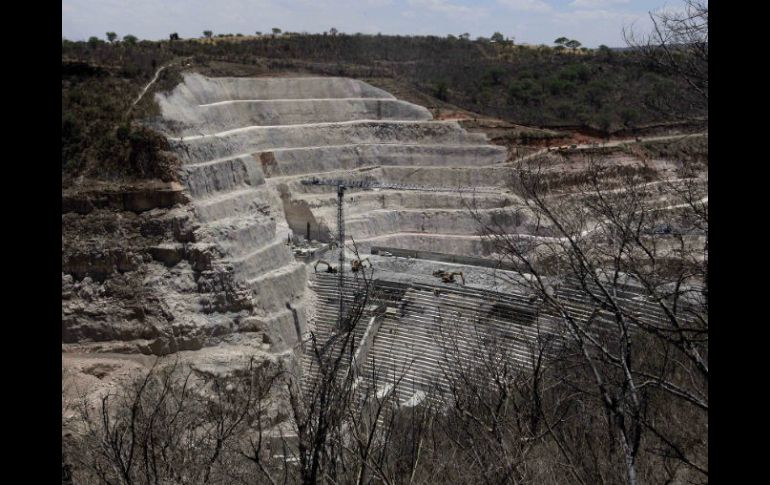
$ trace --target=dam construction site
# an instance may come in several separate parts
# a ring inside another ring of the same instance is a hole
[[[123,191],[63,191],[62,349],[63,423],[74,423],[65,436],[82,433],[83,409],[105,410],[105,396],[123,396],[121,389],[150,372],[181,371],[223,407],[223,382],[241,398],[253,392],[255,370],[286,383],[270,387],[258,422],[263,471],[303,466],[308,429],[319,430],[331,396],[346,396],[372,429],[386,424],[385,411],[461,406],[463,393],[498,380],[484,373],[492,361],[507,376],[537,376],[549,362],[566,363],[576,351],[575,342],[613,334],[620,317],[631,334],[674,321],[677,328],[699,324],[696,310],[704,301],[701,275],[672,277],[660,269],[666,261],[696,267],[707,263],[699,249],[707,239],[707,227],[691,216],[708,210],[708,169],[680,157],[707,145],[707,132],[693,130],[608,139],[562,134],[540,145],[517,146],[499,135],[506,123],[458,112],[451,116],[396,97],[383,89],[355,78],[294,74],[248,77],[218,77],[187,70],[173,88],[153,92],[159,115],[142,121],[142,127],[162,135],[167,156],[178,161],[172,180]],[[635,217],[627,221],[611,208],[618,206]],[[343,435],[359,425],[345,422]],[[299,416],[312,416],[303,429]]]
[[[455,0],[381,2],[291,2],[272,5],[189,4],[177,16],[170,6],[88,4],[62,7],[61,220],[61,485],[402,484],[707,484],[709,474],[709,192],[708,3],[696,0],[642,14],[639,6],[547,5],[548,9]],[[392,32],[446,32],[440,35],[376,33],[381,27]],[[641,22],[622,27],[633,9]]]
[[[541,148],[517,159],[508,147],[491,143],[483,131],[468,131],[456,120],[436,120],[427,108],[401,100],[363,81],[337,77],[213,77],[189,72],[173,90],[155,95],[163,116],[147,125],[165,135],[175,156],[181,161],[176,194],[157,220],[140,222],[162,236],[148,251],[152,258],[118,254],[108,256],[121,277],[142,265],[144,287],[149,286],[158,311],[129,308],[117,316],[96,316],[92,307],[109,301],[103,286],[112,267],[98,274],[73,255],[63,286],[63,359],[74,386],[94,392],[110,378],[147,366],[153,356],[174,356],[203,375],[235,375],[256,358],[307,377],[317,373],[317,346],[333,342],[366,288],[366,306],[357,314],[356,342],[346,365],[381,393],[388,385],[406,404],[442,385],[450,326],[454,350],[462,349],[462,361],[472,362],[481,343],[495,337],[522,369],[531,366],[535,347],[544,334],[552,335],[551,345],[564,336],[559,314],[526,284],[526,271],[506,254],[500,241],[528,241],[533,255],[539,245],[566,239],[528,204],[520,176],[527,159],[539,159],[538,169],[550,176],[549,196],[571,201],[588,195],[573,190],[590,166],[582,152],[593,153],[593,162],[611,167],[602,182],[613,193],[623,193],[620,173],[641,173],[647,177],[644,187],[677,183],[678,160],[645,156],[623,148],[640,140]],[[578,285],[553,274],[549,281],[579,311],[591,312],[591,300]],[[661,310],[635,293],[631,282],[618,300],[658,317]],[[644,193],[663,213],[688,205],[659,190]],[[705,175],[697,173],[689,187],[702,191],[697,200],[707,204]],[[372,381],[373,367],[385,375],[403,374],[399,384]],[[675,134],[655,140],[694,139],[704,134]]]

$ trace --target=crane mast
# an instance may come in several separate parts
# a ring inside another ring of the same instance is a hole
[[[343,296],[344,282],[344,268],[345,234],[343,201],[344,197],[345,185],[339,184],[337,188],[338,205],[337,210],[338,244],[339,251],[338,264],[338,283],[339,307],[337,327],[342,330],[344,314],[344,300]]]

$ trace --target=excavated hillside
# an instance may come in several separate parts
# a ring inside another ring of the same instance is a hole
[[[336,194],[332,187],[301,184],[301,180],[313,177],[392,184],[394,189],[371,191],[352,188],[346,192],[346,232],[365,253],[371,245],[400,247],[473,256],[494,256],[478,235],[482,225],[490,224],[509,233],[549,235],[548,229],[527,218],[525,212],[509,210],[520,198],[515,189],[515,172],[505,147],[491,144],[484,133],[469,133],[456,122],[435,120],[425,108],[393,98],[391,94],[362,82],[344,78],[288,77],[260,78],[209,78],[191,73],[171,94],[157,98],[166,121],[161,129],[166,132],[183,164],[183,177],[202,220],[213,221],[253,207],[271,207],[272,213],[282,213],[277,227],[284,231],[277,240],[287,240],[290,233],[324,242],[333,241],[336,228]],[[586,169],[565,155],[553,155],[549,169],[557,177]],[[602,157],[615,169],[638,170],[639,159],[623,153]],[[649,171],[651,179],[676,167],[670,161],[658,160],[639,169]],[[431,191],[398,190],[398,185],[418,185],[436,188]],[[254,241],[253,251],[264,243]]]
[[[511,171],[501,165],[508,158],[505,147],[490,144],[484,134],[467,132],[455,121],[434,121],[427,109],[396,99],[388,93],[361,82],[337,78],[265,78],[261,79],[211,78],[188,74],[184,84],[159,101],[167,122],[166,130],[184,163],[184,178],[203,220],[214,220],[241,209],[256,200],[283,210],[285,229],[281,236],[285,240],[290,232],[313,239],[330,241],[336,225],[336,198],[330,187],[309,187],[299,183],[308,176],[342,177],[348,180],[372,180],[392,184],[419,184],[450,189],[503,188]],[[460,236],[476,236],[478,225],[466,208],[471,199],[485,217],[493,218],[515,231],[521,220],[504,220],[512,197],[503,190],[471,196],[447,190],[423,193],[393,190],[375,192],[350,190],[346,230],[365,250],[373,241],[387,245],[397,236],[405,246],[438,251],[459,244],[463,253],[477,253]]]
[[[346,194],[346,232],[365,254],[373,245],[494,259],[494,250],[480,235],[481,225],[490,224],[508,233],[548,238],[550,230],[511,207],[522,200],[515,187],[516,172],[505,147],[491,144],[485,134],[467,132],[457,121],[435,120],[426,108],[397,99],[383,90],[357,80],[331,77],[212,78],[187,72],[182,83],[168,93],[155,95],[163,118],[149,124],[167,137],[171,148],[180,162],[179,183],[165,191],[174,194],[142,202],[75,199],[64,215],[62,336],[65,368],[81,377],[72,381],[83,388],[105,383],[148,361],[148,356],[174,354],[203,374],[237,372],[253,356],[282,365],[295,365],[296,349],[314,312],[314,292],[308,292],[308,265],[295,259],[288,241],[306,238],[324,242],[334,241],[336,228],[336,193],[332,187],[301,184],[308,177],[376,181],[394,187],[387,190],[349,190]],[[566,154],[553,153],[547,169],[559,178],[581,171],[581,164]],[[628,153],[604,157],[607,164],[622,168],[640,161]],[[677,168],[674,162],[653,159],[650,179]],[[400,190],[405,184],[435,187],[432,191]],[[402,261],[381,261],[383,269],[403,266]],[[417,265],[428,275],[435,268]]]

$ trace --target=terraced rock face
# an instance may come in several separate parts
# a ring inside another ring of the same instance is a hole
[[[428,109],[395,99],[392,95],[362,82],[340,78],[208,78],[191,73],[170,95],[157,97],[165,120],[164,129],[183,162],[183,177],[203,225],[219,228],[210,236],[220,247],[225,240],[233,242],[222,255],[239,263],[234,266],[236,277],[254,285],[257,273],[269,273],[278,269],[253,260],[271,256],[271,265],[282,267],[290,265],[279,253],[277,241],[286,240],[290,232],[304,236],[310,225],[312,238],[329,241],[336,226],[334,191],[329,187],[302,186],[301,179],[315,175],[445,187],[501,187],[511,173],[498,165],[506,160],[506,148],[490,144],[483,134],[468,133],[453,121],[433,121]],[[466,209],[471,202],[493,219],[501,208],[511,205],[511,198],[503,193],[471,197],[452,192],[423,193],[392,191],[374,193],[349,190],[347,232],[366,247],[371,238],[385,238],[396,244],[400,234],[411,248],[439,251],[462,246],[464,253],[480,254],[479,245],[460,239],[443,247],[441,238],[414,237],[414,233],[475,237],[479,225]],[[244,222],[260,210],[276,224],[273,238],[259,239],[228,233],[220,227],[223,220]],[[235,241],[248,250],[249,257],[238,252]],[[522,221],[504,221],[513,231]],[[264,252],[269,245],[275,252],[270,255]]]

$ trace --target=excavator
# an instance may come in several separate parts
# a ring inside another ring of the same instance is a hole
[[[314,265],[314,272],[317,273],[317,269],[318,265],[322,263],[326,265],[327,267],[326,272],[329,273],[335,274],[338,272],[337,268],[333,267],[331,264],[326,261],[322,260],[318,260]]]
[[[364,258],[363,260],[357,259],[351,261],[351,271],[355,273],[356,273],[364,268],[364,263],[368,263],[368,267],[371,269],[372,265],[368,258]]]
[[[465,285],[464,276],[462,272],[449,272],[442,270],[437,271],[433,272],[433,276],[441,279],[443,283],[455,283],[454,276],[459,275],[462,281],[462,284]]]

